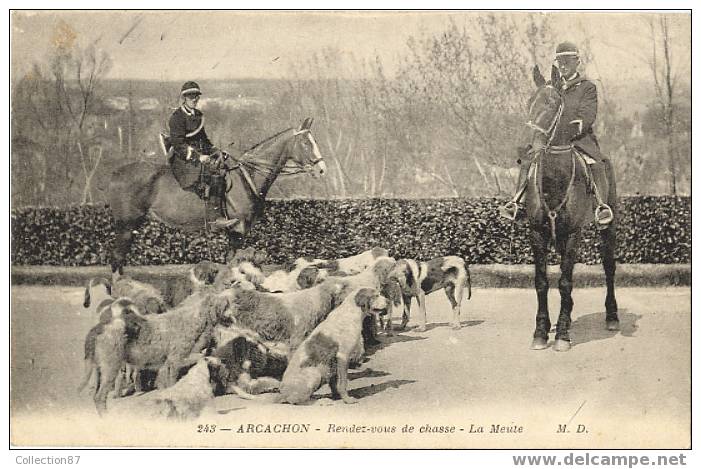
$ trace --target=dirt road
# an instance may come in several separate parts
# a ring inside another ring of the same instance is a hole
[[[82,374],[83,337],[96,320],[92,311],[83,309],[81,288],[19,286],[12,288],[11,374],[12,441],[17,444],[52,445],[110,445],[266,447],[357,447],[562,448],[687,447],[690,443],[690,288],[619,288],[621,332],[607,332],[603,326],[603,288],[575,289],[571,352],[559,353],[552,350],[530,351],[529,346],[534,322],[535,293],[528,289],[474,289],[472,300],[464,302],[463,328],[457,332],[449,328],[450,306],[442,292],[428,297],[428,332],[407,331],[383,341],[360,369],[351,371],[350,393],[361,401],[350,406],[328,399],[329,387],[322,387],[311,405],[295,406],[246,401],[232,395],[215,398],[195,422],[137,422],[118,418],[97,419],[90,395],[75,393]],[[551,311],[556,311],[559,300],[557,289],[550,291]]]

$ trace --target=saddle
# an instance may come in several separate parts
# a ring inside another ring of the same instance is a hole
[[[228,218],[225,207],[226,181],[224,174],[214,168],[209,164],[200,162],[198,153],[194,150],[186,155],[181,155],[176,152],[165,134],[159,133],[159,140],[162,150],[174,177],[182,189],[196,194],[205,203],[205,220],[214,220],[221,217]]]
[[[601,194],[602,188],[605,188],[606,192],[610,190],[609,186],[610,170],[607,169],[608,164],[603,161],[599,162],[574,145],[564,145],[562,146],[551,146],[548,152],[551,154],[560,154],[567,153],[573,157],[573,162],[575,165],[579,164],[583,170],[587,191],[596,200],[596,206],[594,212],[594,218],[597,224],[600,229],[605,228],[613,219],[613,212],[610,206],[606,204]],[[528,175],[529,179],[538,177],[532,165]],[[574,181],[574,172],[572,175],[572,181]]]
[[[549,153],[554,154],[573,153],[576,159],[577,163],[579,163],[584,171],[587,189],[590,194],[595,194],[596,183],[590,166],[599,163],[594,159],[592,158],[584,152],[573,145],[563,145],[561,146],[553,146],[549,147]]]

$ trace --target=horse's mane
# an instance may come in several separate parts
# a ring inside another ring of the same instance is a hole
[[[246,150],[245,154],[256,154],[256,153],[266,149],[272,143],[281,135],[293,129],[291,127],[281,131],[274,135],[258,143],[252,147]]]

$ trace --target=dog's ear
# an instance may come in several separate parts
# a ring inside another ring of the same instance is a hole
[[[313,286],[317,283],[317,279],[319,274],[319,269],[314,266],[307,266],[301,270],[297,277],[296,281],[298,285],[301,289],[305,289],[309,288]]]
[[[420,275],[421,265],[416,261],[412,259],[408,259],[405,264],[406,288],[405,293],[417,294],[420,287],[419,281]]]
[[[400,306],[402,299],[402,291],[403,291],[401,283],[399,279],[391,275],[383,286],[381,294],[389,300],[393,304],[396,306]]]
[[[97,306],[97,311],[100,311],[106,308],[108,309],[110,309],[106,307],[113,305],[111,304],[117,301],[113,298],[109,298],[104,300]]]
[[[196,279],[201,282],[205,285],[210,285],[214,284],[216,278],[219,272],[227,267],[225,266],[207,261],[203,261],[198,264],[193,268]]]
[[[264,251],[258,251],[254,254],[252,262],[254,265],[261,266],[267,262],[267,253]]]
[[[413,290],[417,280],[410,265],[407,262],[402,270],[404,275],[403,274],[402,280],[407,290]]]
[[[225,294],[219,294],[217,295],[211,295],[206,298],[204,306],[207,310],[211,311],[218,317],[223,317],[229,308],[230,306],[230,302],[229,295]]]
[[[386,281],[387,277],[394,267],[396,263],[392,258],[384,258],[379,260],[374,264],[372,268],[376,278],[381,282]]]
[[[377,295],[377,291],[371,288],[361,288],[355,295],[355,301],[356,305],[360,308],[363,314],[370,314],[372,307],[372,303],[374,299]]]
[[[340,281],[334,279],[324,283],[325,288],[330,288],[333,301],[334,307],[338,307],[343,301],[353,290],[353,286],[344,281]]]
[[[166,308],[163,302],[156,298],[151,297],[146,300],[144,307],[146,314],[161,314],[165,312]]]
[[[205,278],[205,283],[208,285],[213,285],[220,271],[225,270],[226,266],[213,265],[206,271]]]
[[[315,282],[315,285],[317,285],[324,281],[329,277],[329,273],[327,270],[323,269],[319,269]]]
[[[116,300],[111,298],[110,299],[106,299],[101,302],[96,309],[100,313],[98,323],[105,324],[111,321],[112,317],[112,313],[111,306]]]
[[[114,309],[120,309],[119,314],[124,321],[126,336],[131,339],[138,337],[142,325],[147,321],[141,315],[138,307],[129,300],[125,299],[120,299],[114,303],[112,307],[114,313]]]

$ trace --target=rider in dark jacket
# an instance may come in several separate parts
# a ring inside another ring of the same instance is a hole
[[[205,118],[203,114],[197,107],[202,92],[198,84],[193,81],[187,81],[181,88],[182,105],[171,114],[169,121],[170,134],[167,143],[171,148],[172,156],[170,162],[175,176],[183,189],[192,190],[206,200],[212,195],[223,196],[223,177],[209,174],[208,168],[204,167],[206,174],[205,179],[201,177],[202,165],[208,165],[213,159],[227,156],[213,145],[209,139],[204,128]],[[216,227],[227,227],[236,222],[221,216],[213,222]]]
[[[183,104],[175,110],[169,120],[170,139],[169,143],[173,146],[176,156],[189,160],[193,155],[192,149],[201,155],[211,155],[218,151],[208,138],[204,127],[205,119],[203,114],[197,107],[201,94],[200,86],[195,82],[189,81],[182,86],[181,93]]]
[[[582,76],[577,69],[580,63],[578,48],[570,42],[563,42],[557,46],[555,60],[561,76],[561,82],[552,84],[560,91],[563,101],[562,113],[557,128],[553,130],[554,134],[564,133],[566,140],[578,149],[596,162],[590,165],[595,183],[600,187],[606,179],[605,169],[602,155],[593,128],[597,113],[597,90],[595,84]],[[528,171],[531,163],[524,162],[520,174],[515,197],[508,203],[500,208],[500,214],[505,218],[512,220],[521,218],[524,214],[521,198],[526,188]],[[601,226],[608,225],[613,219],[613,213],[608,206],[602,205],[597,208],[596,222]],[[535,154],[547,145],[545,136],[538,134],[534,140],[531,154]]]

